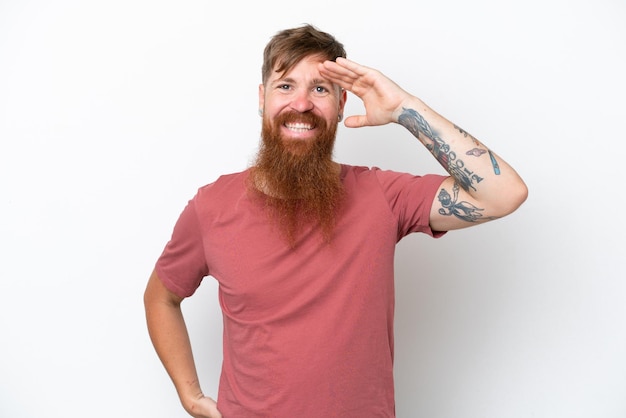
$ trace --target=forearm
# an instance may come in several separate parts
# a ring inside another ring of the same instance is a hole
[[[506,162],[474,137],[439,114],[414,96],[404,102],[397,116],[397,122],[407,128],[432,154],[454,180],[456,184],[476,200],[491,208],[495,214],[503,216],[518,207],[525,200],[527,191],[525,184],[513,168]]]
[[[194,361],[189,336],[179,303],[165,300],[154,296],[157,291],[151,291],[150,285],[146,291],[145,300],[146,317],[149,334],[155,349],[162,363],[174,384],[182,404],[187,409],[191,402],[203,396],[200,386]]]
[[[352,115],[345,119],[344,125],[351,128],[367,126],[378,126],[393,122],[401,124],[423,143],[450,175],[444,182],[438,195],[439,205],[433,205],[431,212],[431,226],[437,230],[456,229],[470,225],[477,220],[481,222],[498,218],[513,212],[527,198],[527,187],[516,172],[501,158],[473,137],[431,109],[418,98],[409,93],[378,71],[338,57],[335,61],[325,61],[319,68],[321,75],[361,98],[365,107],[366,115]],[[459,222],[445,220],[451,214],[458,215]],[[462,212],[475,212],[465,216]]]

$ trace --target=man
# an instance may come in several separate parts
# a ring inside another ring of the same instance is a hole
[[[148,283],[144,297],[148,327],[155,349],[171,378],[186,411],[194,417],[229,418],[264,417],[292,418],[325,417],[394,417],[393,358],[393,261],[395,244],[408,233],[421,232],[438,238],[447,231],[475,225],[510,214],[526,200],[527,188],[515,171],[502,159],[469,134],[445,119],[379,72],[348,60],[342,45],[330,35],[308,25],[278,32],[266,46],[259,90],[259,112],[262,117],[262,142],[256,161],[247,171],[226,175],[199,190],[182,213]],[[442,165],[449,175],[415,175],[339,164],[331,159],[337,125],[342,119],[348,91],[362,99],[366,115],[346,117],[345,126],[354,128],[399,123],[424,145]],[[223,361],[217,402],[202,394],[180,305],[209,274],[219,282],[219,298],[224,320]]]

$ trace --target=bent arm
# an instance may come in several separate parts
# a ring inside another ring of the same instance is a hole
[[[432,207],[430,221],[432,229],[442,231],[462,228],[500,218],[513,212],[526,200],[528,191],[524,182],[515,170],[504,160],[474,137],[430,108],[419,99],[412,96],[404,100],[398,113],[397,122],[409,130],[430,152],[450,175],[443,183]]]
[[[360,98],[365,106],[366,115],[355,115],[347,117],[344,122],[347,127],[377,126],[395,122],[408,129],[432,154],[450,175],[443,183],[433,203],[430,218],[431,229],[442,231],[462,228],[506,216],[515,210],[525,201],[528,192],[525,183],[511,166],[475,138],[434,111],[417,97],[410,94],[380,72],[343,58],[339,58],[335,61],[325,61],[319,68],[322,75]]]
[[[144,295],[144,302],[148,331],[154,347],[162,363],[174,384],[182,404],[186,411],[191,415],[198,418],[203,417],[217,418],[221,416],[217,410],[215,401],[203,395],[198,378],[188,333],[181,308],[181,303],[183,299],[169,291],[163,284],[155,272],[153,272],[148,282]]]

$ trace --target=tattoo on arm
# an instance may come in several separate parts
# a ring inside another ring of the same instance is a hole
[[[486,151],[485,149],[479,148],[474,148],[466,153],[466,155],[472,155],[478,157],[482,155],[487,152],[489,152],[489,156],[492,163],[493,168],[496,175],[500,175],[500,169],[495,157],[491,150]],[[467,132],[461,128],[456,125],[453,126],[466,137],[470,137],[474,142],[477,146],[481,144],[484,147],[477,139]]]
[[[420,135],[419,137],[420,132],[432,141],[435,141],[437,138],[442,144],[443,142],[435,133],[430,126],[422,116],[413,109],[403,108],[403,111],[398,118],[398,122],[402,125],[406,127],[414,136],[421,140]]]
[[[493,153],[489,150],[489,154],[492,164],[494,171],[494,172],[496,175],[500,175],[501,172],[500,171],[499,165]]]
[[[465,164],[442,138],[433,130],[425,119],[418,112],[413,109],[404,108],[398,119],[398,123],[405,127],[417,138],[421,141],[446,170],[464,190],[469,191],[470,188],[476,190],[475,184],[479,183],[484,179],[472,171],[465,167]],[[464,135],[470,135],[463,131]],[[479,143],[474,139],[478,146]]]
[[[456,125],[454,125],[455,128],[466,137],[470,137],[472,140],[477,146],[482,144],[478,141],[478,140],[466,131],[458,126]]]
[[[448,216],[454,216],[465,221],[470,222],[485,221],[497,219],[496,217],[484,217],[480,212],[485,210],[465,201],[458,201],[459,184],[455,183],[453,187],[453,195],[451,196],[448,191],[442,188],[438,195],[438,199],[440,202],[442,207],[438,211],[441,215]]]
[[[484,210],[464,201],[458,202],[458,196],[459,186],[456,182],[453,187],[453,197],[445,189],[441,189],[438,195],[438,199],[442,206],[438,212],[442,215],[448,216],[453,215],[460,219],[470,222],[474,222],[483,216],[480,211]]]
[[[471,155],[477,157],[478,157],[486,153],[487,151],[483,149],[479,148],[475,148],[466,152],[466,155]]]

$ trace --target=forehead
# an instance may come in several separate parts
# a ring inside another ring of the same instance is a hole
[[[282,62],[279,61],[274,67],[269,80],[278,80],[290,78],[292,79],[304,77],[312,77],[323,80],[318,69],[318,65],[326,59],[318,55],[310,55],[302,59],[286,71],[277,71],[282,66]]]

